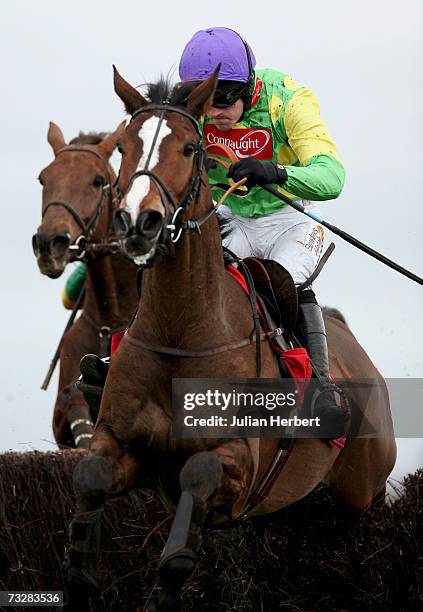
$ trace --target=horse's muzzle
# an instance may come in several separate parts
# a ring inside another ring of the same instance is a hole
[[[162,214],[157,211],[153,210],[146,210],[140,212],[137,219],[136,224],[136,230],[139,235],[152,240],[157,238],[162,229],[164,220]]]
[[[139,265],[144,265],[154,257],[157,243],[163,227],[164,219],[162,214],[154,210],[145,210],[140,212],[134,227],[130,214],[124,209],[120,209],[116,211],[114,218],[114,227],[117,237],[120,238],[123,249],[128,257],[135,261]]]
[[[57,278],[62,274],[68,260],[69,252],[69,248],[71,241],[69,234],[47,234],[42,232],[38,232],[32,236],[32,247],[41,273],[52,278]]]

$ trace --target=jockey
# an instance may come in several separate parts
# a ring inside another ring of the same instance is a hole
[[[316,268],[323,248],[324,230],[322,226],[263,190],[259,185],[272,185],[292,199],[301,201],[308,211],[319,213],[315,201],[335,199],[341,193],[346,173],[338,155],[337,148],[320,116],[318,100],[310,90],[293,82],[288,75],[272,69],[255,69],[256,62],[252,50],[239,34],[229,28],[215,27],[196,32],[184,49],[179,66],[179,74],[182,81],[198,81],[208,78],[220,62],[219,79],[212,107],[202,122],[205,145],[225,144],[234,150],[239,160],[231,165],[228,172],[219,164],[209,170],[210,184],[227,183],[228,178],[235,182],[247,177],[245,195],[231,194],[217,210],[221,230],[223,245],[242,258],[251,256],[275,260],[290,272],[297,287],[306,281]],[[340,404],[336,386],[330,380],[325,327],[321,310],[311,286],[298,292],[299,308],[296,334],[307,349],[313,363],[326,384],[316,403],[316,413],[325,413],[341,426],[347,419],[347,412]]]
[[[293,82],[288,75],[272,69],[255,69],[256,62],[252,50],[239,34],[229,28],[216,27],[196,32],[184,49],[179,66],[180,81],[201,81],[209,77],[220,62],[219,79],[212,106],[202,123],[205,144],[221,143],[233,148],[239,160],[231,165],[228,172],[220,165],[208,163],[210,184],[227,183],[229,178],[235,182],[247,177],[245,195],[230,195],[217,211],[224,245],[242,259],[251,256],[275,260],[290,272],[297,287],[306,281],[316,268],[323,249],[324,230],[322,226],[261,189],[259,185],[272,185],[292,199],[301,201],[307,210],[318,213],[316,201],[335,199],[341,192],[344,184],[345,170],[338,156],[337,148],[320,116],[318,101],[311,91]],[[325,385],[315,404],[316,414],[327,414],[341,431],[347,419],[347,410],[341,408],[337,388],[330,380],[325,327],[321,309],[310,286],[298,293],[299,308],[296,335],[307,349],[313,363]],[[100,384],[107,371],[102,364],[88,356],[80,363],[84,380],[93,384]]]

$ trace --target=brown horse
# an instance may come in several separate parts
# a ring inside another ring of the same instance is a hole
[[[123,494],[138,485],[153,488],[168,504],[176,506],[176,514],[160,563],[161,591],[157,601],[149,605],[149,610],[180,610],[180,590],[193,568],[203,526],[227,523],[242,515],[251,492],[276,453],[278,439],[178,439],[171,436],[171,390],[173,378],[253,378],[257,369],[254,343],[233,348],[240,340],[251,338],[254,331],[248,299],[238,284],[225,272],[217,218],[208,212],[213,208],[197,120],[210,108],[218,74],[199,84],[177,87],[170,96],[171,104],[160,103],[170,95],[159,86],[149,89],[150,102],[115,72],[115,89],[132,118],[121,140],[122,159],[119,184],[124,196],[116,222],[121,232],[127,234],[123,244],[127,253],[139,263],[154,265],[144,272],[139,312],[113,358],[88,456],[79,463],[73,476],[79,509],[71,525],[66,577],[67,609],[88,609],[95,590],[101,516],[106,498]],[[366,406],[353,389],[350,397],[352,407],[358,405],[366,414],[377,432],[389,430],[389,439],[350,439],[342,451],[317,439],[297,439],[281,473],[266,499],[254,509],[253,514],[271,513],[302,498],[324,480],[347,506],[360,514],[382,493],[395,460],[395,446],[386,387],[380,386]],[[380,378],[379,373],[344,323],[330,317],[327,322],[332,372],[338,378]],[[275,378],[280,375],[274,354],[266,342],[262,347],[262,377]],[[178,244],[171,241],[180,228],[184,232]],[[189,231],[200,223],[201,233]],[[179,207],[178,220],[172,218]]]
[[[53,429],[56,441],[60,447],[74,446],[88,448],[96,415],[91,415],[81,392],[74,387],[79,374],[79,360],[87,353],[100,353],[102,340],[107,340],[113,330],[124,327],[128,323],[137,303],[136,282],[136,266],[120,254],[111,255],[102,241],[109,237],[115,198],[114,182],[115,175],[108,161],[124,128],[123,122],[113,133],[104,138],[97,135],[83,135],[67,144],[59,127],[51,122],[48,132],[48,139],[56,158],[40,173],[39,180],[43,186],[42,205],[42,222],[33,238],[33,245],[40,271],[51,278],[60,276],[68,263],[77,259],[87,262],[86,288],[82,315],[64,336],[60,354],[60,372],[58,392],[54,410]]]

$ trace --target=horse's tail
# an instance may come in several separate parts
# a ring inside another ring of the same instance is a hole
[[[337,319],[343,323],[348,327],[348,324],[344,316],[338,309],[330,307],[323,307],[322,310],[324,316],[328,316]]]

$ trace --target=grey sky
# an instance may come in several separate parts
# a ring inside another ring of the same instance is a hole
[[[59,124],[68,140],[80,130],[112,130],[123,117],[122,106],[112,89],[112,62],[133,85],[154,79],[162,72],[175,71],[184,44],[196,30],[216,24],[236,28],[253,47],[259,66],[276,68],[291,75],[294,80],[313,89],[320,100],[322,115],[337,143],[347,170],[346,186],[339,200],[321,204],[324,217],[417,273],[423,275],[421,198],[422,150],[422,43],[423,5],[420,0],[341,2],[304,0],[300,3],[229,2],[220,0],[209,3],[143,3],[126,1],[108,4],[98,1],[33,2],[18,0],[2,7],[0,41],[2,64],[1,130],[2,216],[2,351],[0,396],[3,416],[0,437],[0,449],[54,448],[50,422],[56,389],[56,379],[47,393],[38,390],[68,315],[61,307],[60,293],[65,277],[55,281],[40,276],[31,249],[31,237],[40,221],[41,189],[35,178],[53,156],[46,140],[49,119]],[[337,249],[316,286],[321,303],[340,307],[360,342],[386,377],[423,377],[422,288],[336,239]],[[407,440],[400,443],[400,458],[395,477],[423,463],[423,440]]]

